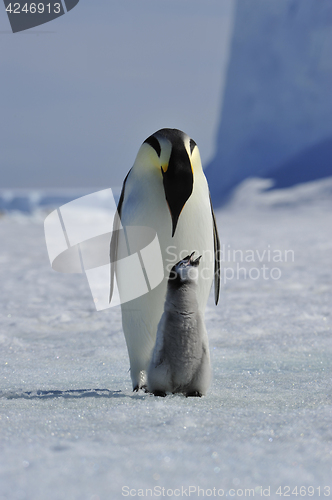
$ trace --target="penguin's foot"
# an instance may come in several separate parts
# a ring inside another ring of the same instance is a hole
[[[203,395],[198,391],[191,391],[193,392],[186,393],[186,397],[200,397]]]
[[[147,385],[145,385],[139,386],[138,384],[133,388],[133,392],[137,392],[141,389],[142,391],[143,389],[145,393],[149,392],[147,388]]]
[[[166,395],[166,393],[164,391],[156,390],[154,391],[153,392],[154,396],[165,397]]]

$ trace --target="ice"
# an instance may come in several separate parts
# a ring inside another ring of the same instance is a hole
[[[278,0],[272,1],[253,0],[236,2],[230,59],[219,118],[215,156],[205,170],[211,189],[212,200],[220,203],[220,197],[226,197],[232,189],[246,178],[254,176],[275,178],[278,187],[285,187],[332,175],[332,122],[330,118],[332,110],[331,89],[332,79],[331,52],[332,40],[330,0]]]
[[[321,181],[292,189],[267,191],[260,181],[251,180],[240,186],[232,204],[217,213],[221,244],[225,246],[220,303],[216,308],[211,294],[206,316],[213,369],[213,383],[205,398],[186,398],[180,395],[158,398],[142,393],[132,394],[128,359],[118,307],[96,312],[85,275],[62,275],[51,270],[44,239],[42,214],[27,215],[7,214],[0,218],[1,266],[0,360],[1,380],[0,407],[0,500],[105,500],[122,498],[129,488],[138,495],[156,487],[155,494],[173,499],[184,491],[193,498],[214,491],[235,498],[253,487],[255,497],[261,497],[261,486],[273,499],[284,498],[276,494],[278,487],[315,487],[313,498],[326,498],[324,487],[331,486],[332,469],[331,384],[331,261],[332,239],[330,181]],[[245,270],[277,267],[281,273],[280,279],[265,279],[261,273],[258,279],[244,279],[244,270],[236,280],[237,263]],[[232,250],[266,252],[263,261],[243,262],[233,261]],[[281,251],[282,261],[268,260],[267,249]],[[291,256],[285,261],[285,250],[294,250],[294,262]],[[232,273],[225,268],[235,270],[235,279],[225,279]]]

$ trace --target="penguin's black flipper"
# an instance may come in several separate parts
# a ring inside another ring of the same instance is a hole
[[[214,212],[211,199],[211,194],[210,199],[211,210],[213,222],[214,247],[214,286],[215,304],[218,304],[220,288],[220,243],[217,226]]]
[[[117,208],[117,211],[114,217],[113,228],[110,244],[110,261],[111,265],[110,280],[110,287],[109,304],[112,298],[114,287],[114,283],[115,265],[117,258],[118,240],[121,223],[121,214],[122,208],[125,192],[125,185],[128,177],[132,169],[130,169],[124,180],[120,197]]]

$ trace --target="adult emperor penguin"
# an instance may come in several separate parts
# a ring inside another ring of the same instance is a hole
[[[202,167],[198,147],[191,138],[180,130],[166,128],[158,131],[146,139],[140,148],[133,166],[125,178],[118,205],[118,215],[115,219],[111,244],[111,262],[117,262],[119,241],[117,237],[120,220],[123,227],[132,226],[147,226],[155,230],[159,240],[164,266],[164,279],[156,288],[137,298],[121,305],[122,313],[122,323],[129,355],[132,384],[135,391],[146,386],[147,372],[155,343],[158,324],[163,312],[169,273],[174,264],[193,251],[202,256],[198,280],[197,295],[198,307],[203,318],[213,279],[216,305],[219,297],[220,276],[219,251],[220,247],[218,233],[207,182]],[[113,273],[117,266],[112,266],[111,277],[111,295],[113,288]]]

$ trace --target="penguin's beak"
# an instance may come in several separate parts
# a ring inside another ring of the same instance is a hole
[[[200,261],[200,260],[202,257],[202,255],[200,255],[196,260],[194,257],[195,252],[193,252],[189,257],[189,261],[192,266],[197,267],[199,265]]]
[[[172,150],[167,167],[161,167],[163,179],[163,183],[166,199],[171,216],[172,222],[172,237],[174,236],[180,214],[185,204],[192,193],[194,180],[192,167],[190,159],[183,144],[183,148],[177,148]]]

